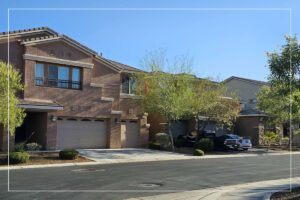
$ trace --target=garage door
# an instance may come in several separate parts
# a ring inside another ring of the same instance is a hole
[[[139,147],[139,125],[137,121],[128,121],[124,122],[124,120],[121,125],[121,134],[122,148],[135,148]]]
[[[58,148],[60,149],[73,148],[106,148],[107,135],[106,122],[103,120],[94,121],[64,120],[57,120]]]

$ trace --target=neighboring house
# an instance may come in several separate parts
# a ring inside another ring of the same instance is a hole
[[[104,58],[91,49],[64,35],[59,34],[50,28],[44,27],[31,29],[14,31],[9,33],[9,62],[20,71],[25,87],[24,91],[20,95],[20,102],[19,107],[24,108],[27,115],[22,126],[17,129],[15,135],[10,137],[12,143],[21,142],[28,138],[30,142],[38,142],[46,149],[85,148],[110,148],[133,147],[143,147],[147,145],[148,139],[148,132],[147,115],[140,112],[138,97],[133,94],[134,82],[130,75],[138,70],[138,69]],[[0,33],[0,59],[8,63],[8,33]],[[0,149],[7,149],[7,134],[3,129],[0,134]]]
[[[264,121],[267,116],[263,113],[258,110],[256,104],[257,98],[256,100],[256,95],[260,90],[263,86],[267,86],[269,84],[266,82],[254,80],[238,77],[233,76],[223,81],[223,82],[227,87],[229,92],[234,92],[238,97],[240,101],[241,105],[241,111],[237,119],[235,126],[235,133],[242,136],[246,136],[251,138],[253,144],[256,145],[260,144],[261,136],[264,130]]]
[[[204,121],[203,122],[200,116],[198,121],[195,117],[188,117],[190,118],[185,118],[172,122],[171,121],[170,129],[175,141],[180,135],[184,135],[192,133],[196,133],[198,130],[198,123],[203,123]],[[148,120],[149,124],[151,124],[150,128],[149,129],[149,136],[150,140],[154,141],[155,139],[155,134],[162,132],[167,132],[167,126],[165,117],[158,113],[149,113]],[[218,122],[212,121],[208,121],[210,122],[205,121],[205,126],[202,131],[208,132],[210,133],[214,133],[217,137],[227,133],[231,133],[227,126],[216,123]],[[195,76],[195,79],[205,80],[203,79]],[[211,82],[215,84],[219,84],[219,82],[211,81]]]

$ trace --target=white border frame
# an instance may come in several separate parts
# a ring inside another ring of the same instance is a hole
[[[116,8],[110,7],[112,8],[7,8],[7,17],[8,21],[7,28],[8,35],[7,39],[8,43],[8,66],[10,63],[10,43],[9,45],[10,38],[9,34],[10,28],[10,11],[16,11],[20,10],[27,11],[39,11],[43,10],[48,11],[287,11],[289,14],[289,36],[292,36],[292,8],[254,8],[256,7],[250,8],[189,8],[191,7],[183,8],[123,8]],[[133,192],[138,193],[151,193],[184,192],[199,192],[197,191],[173,190],[10,190],[10,168],[9,161],[10,139],[9,128],[10,126],[9,121],[10,121],[9,116],[9,103],[10,99],[8,94],[8,126],[7,130],[8,140],[7,144],[8,144],[8,179],[7,178],[8,184],[7,191],[10,192],[54,192],[58,193],[65,192],[77,192],[108,193],[106,192],[113,193],[129,193]],[[290,176],[289,178],[290,180],[289,184],[291,192],[292,188],[292,156],[291,152],[292,142],[290,142]],[[292,111],[291,86],[291,78],[290,81],[290,121],[289,119],[290,127],[290,133],[291,135],[292,116],[291,109]],[[8,86],[7,88],[9,92],[10,83],[8,78]],[[291,71],[291,52],[290,54],[290,73]],[[277,191],[271,190],[272,193]],[[8,77],[10,72],[8,71]],[[270,191],[269,189],[265,191]]]

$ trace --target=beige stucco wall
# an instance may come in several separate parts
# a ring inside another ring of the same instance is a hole
[[[240,80],[236,79],[232,79],[227,82],[225,82],[225,84],[227,87],[229,92],[233,92],[238,96],[240,101],[247,107],[255,109],[256,107],[256,102],[252,103],[249,101],[253,99],[256,100],[256,94],[259,92],[263,85],[261,85]]]

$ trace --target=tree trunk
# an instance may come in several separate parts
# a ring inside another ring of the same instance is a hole
[[[171,131],[171,122],[169,119],[167,123],[168,123],[168,134],[170,138],[171,146],[171,150],[174,151],[174,146],[173,135]]]

